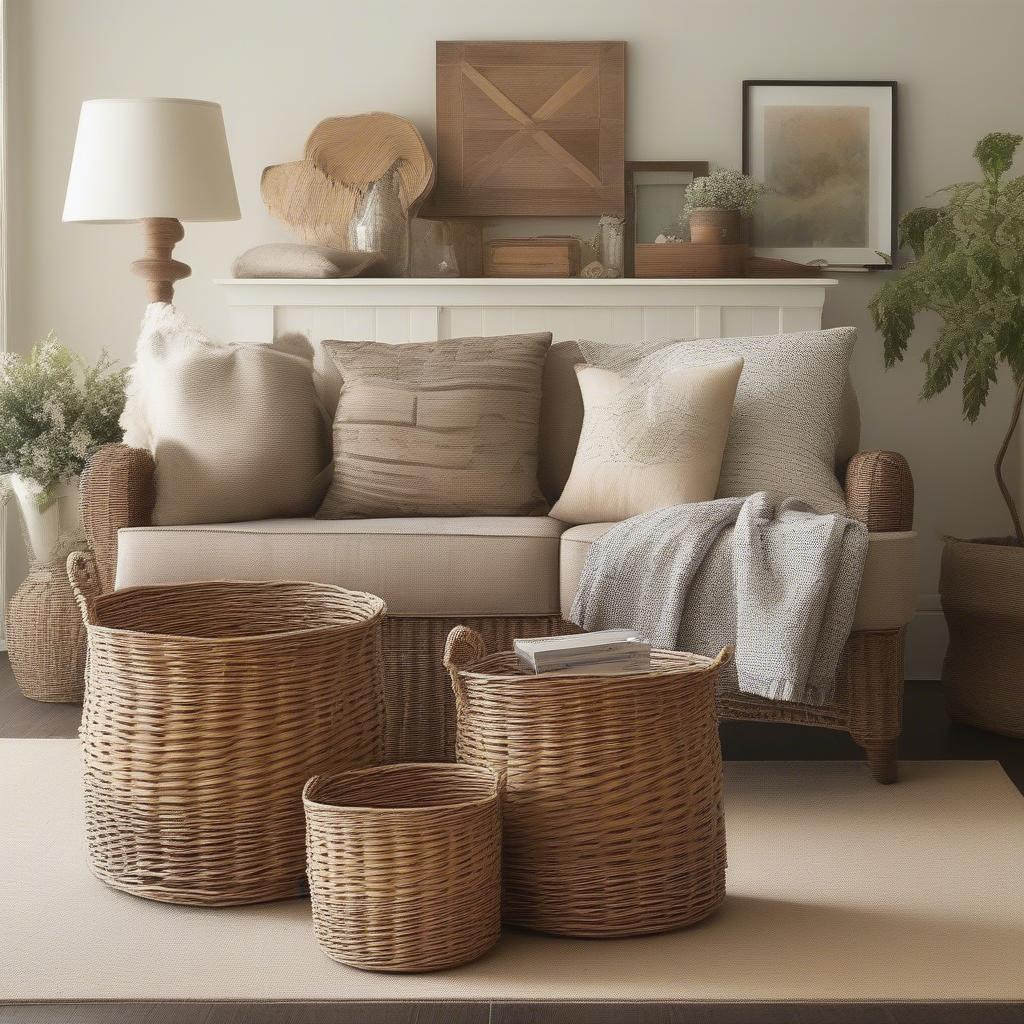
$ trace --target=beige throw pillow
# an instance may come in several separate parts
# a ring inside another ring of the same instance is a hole
[[[379,253],[350,252],[319,246],[296,243],[268,243],[250,249],[236,258],[232,265],[232,277],[240,279],[330,279],[356,276],[379,261]]]
[[[156,468],[155,526],[215,523],[313,515],[323,495],[331,461],[326,417],[313,386],[311,361],[271,346],[215,343],[193,328],[170,304],[156,303],[148,307],[139,338],[127,405],[121,421],[126,444],[151,450]]]
[[[334,424],[334,480],[317,516],[324,518],[543,514],[548,509],[537,483],[538,434],[543,366],[552,335],[545,333],[391,345],[374,342],[324,341],[323,346],[343,378]]]
[[[743,365],[742,358],[732,358],[702,366],[677,365],[660,376],[638,402],[636,390],[619,373],[602,367],[582,365],[576,367],[585,410],[582,432],[569,479],[550,515],[572,524],[619,521],[647,511],[683,503],[708,500],[715,496],[735,393]]]

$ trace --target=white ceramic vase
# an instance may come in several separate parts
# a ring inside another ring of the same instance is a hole
[[[29,553],[35,561],[48,562],[65,557],[72,550],[84,546],[84,533],[82,524],[78,477],[56,488],[54,500],[41,510],[37,499],[41,492],[40,484],[14,473],[10,478],[11,487],[19,506]]]

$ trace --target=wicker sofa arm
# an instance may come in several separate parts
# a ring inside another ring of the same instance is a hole
[[[117,560],[118,530],[125,527],[150,525],[155,499],[154,460],[148,451],[119,444],[107,444],[98,449],[90,459],[82,475],[81,488],[82,512],[86,535],[95,555],[101,588],[106,592],[113,589]]]
[[[845,492],[849,515],[867,525],[869,532],[900,532],[913,530],[914,486],[909,465],[903,455],[890,451],[869,451],[856,453],[848,464],[845,477]]]

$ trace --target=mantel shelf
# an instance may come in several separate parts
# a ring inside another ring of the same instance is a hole
[[[644,340],[782,333],[819,328],[827,290],[839,282],[826,278],[776,279],[666,279],[347,278],[341,279],[218,279],[231,314],[232,336],[239,341],[266,343],[285,333],[305,333],[314,344],[326,338],[402,342],[548,331],[557,339],[587,337],[597,340]]]
[[[561,278],[393,278],[352,277],[348,278],[308,279],[286,278],[221,278],[214,280],[217,285],[232,287],[286,287],[290,286],[349,289],[366,286],[385,289],[405,287],[460,288],[517,288],[527,287],[552,288],[621,289],[657,287],[689,288],[696,287],[743,287],[760,288],[806,286],[832,286],[839,283],[835,278],[630,278],[607,279]]]

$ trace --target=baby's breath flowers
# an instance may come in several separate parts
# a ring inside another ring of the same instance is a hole
[[[683,207],[684,219],[695,209],[706,208],[738,211],[745,216],[751,215],[760,196],[768,190],[766,185],[738,171],[717,167],[705,176],[696,177],[686,190]]]
[[[118,422],[125,403],[126,370],[113,370],[113,362],[104,352],[93,366],[87,365],[51,334],[34,348],[27,359],[9,352],[0,355],[0,475],[18,474],[39,485],[38,505],[43,509],[53,501],[55,487],[80,474],[89,456],[101,445],[120,440],[122,435]]]

